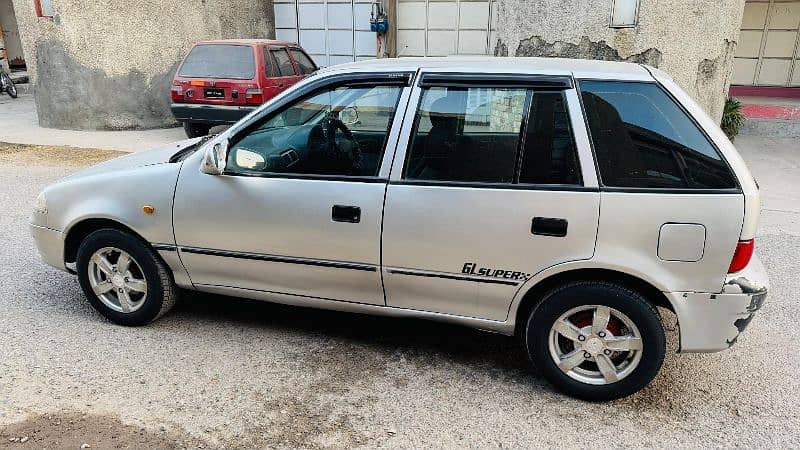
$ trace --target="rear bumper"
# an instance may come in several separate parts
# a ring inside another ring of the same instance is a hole
[[[31,224],[30,229],[38,250],[44,262],[58,269],[66,271],[64,256],[64,236],[62,232],[45,227]]]
[[[714,352],[726,349],[735,344],[740,334],[744,331],[763,304],[767,296],[769,280],[761,261],[755,255],[749,264],[743,271],[727,276],[722,293],[675,292],[666,294],[676,311],[680,329],[680,352]]]
[[[192,122],[216,125],[232,124],[256,109],[256,106],[231,106],[200,104],[189,104],[173,103],[171,106],[172,113],[176,120],[183,122]]]

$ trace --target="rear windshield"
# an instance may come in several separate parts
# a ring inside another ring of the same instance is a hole
[[[191,78],[217,78],[240,79],[252,79],[255,74],[255,65],[253,48],[249,46],[235,45],[208,44],[195,46],[187,56],[180,69],[179,76]]]

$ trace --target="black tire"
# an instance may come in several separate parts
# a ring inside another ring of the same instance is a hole
[[[614,283],[597,281],[580,281],[566,284],[547,293],[530,314],[525,329],[525,343],[530,360],[534,365],[555,388],[569,396],[588,401],[607,401],[628,396],[642,389],[653,380],[661,368],[665,354],[666,344],[666,337],[660,317],[654,306],[639,293],[626,287]],[[633,371],[618,381],[603,385],[593,385],[572,378],[560,369],[550,354],[549,343],[551,326],[567,311],[585,305],[604,305],[615,309],[627,316],[639,330],[642,344],[641,359]]]
[[[177,300],[179,291],[167,266],[149,245],[131,234],[115,229],[101,229],[90,234],[81,244],[78,249],[76,265],[80,284],[91,305],[100,313],[111,321],[120,325],[129,326],[140,326],[145,325],[161,317],[171,309]],[[127,252],[138,264],[147,283],[147,293],[144,297],[144,302],[140,308],[128,313],[117,311],[105,305],[93,291],[89,278],[89,260],[96,251],[105,247],[113,247]]]
[[[13,82],[7,74],[3,73],[1,75],[4,79],[4,83],[6,86],[6,91],[10,97],[16,99],[18,96],[18,92],[16,87]]]
[[[185,133],[189,138],[193,138],[200,137],[208,135],[211,128],[211,126],[206,124],[196,123],[186,121],[188,122],[183,122],[183,126]]]

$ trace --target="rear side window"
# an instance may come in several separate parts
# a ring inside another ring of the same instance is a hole
[[[317,69],[315,65],[306,54],[301,51],[297,49],[291,49],[290,51],[293,58],[297,64],[301,75],[310,74],[316,71]]]
[[[415,122],[404,172],[404,179],[413,180],[456,182],[548,184],[580,184],[579,168],[563,92],[540,92],[522,88],[467,87],[425,87]]]
[[[294,68],[287,52],[285,49],[278,49],[276,50],[271,50],[275,63],[276,63],[279,76],[295,76]]]
[[[272,55],[272,52],[268,50],[264,50],[265,62],[265,72],[268,77],[279,77],[280,75],[279,70],[277,64]]]
[[[736,182],[726,163],[693,121],[661,87],[653,83],[605,81],[582,81],[580,85],[585,110],[603,185],[611,187],[649,188],[726,189],[736,187]]]
[[[570,185],[581,184],[581,180],[577,152],[563,92],[534,92],[531,101],[521,168],[519,178],[519,183],[538,184],[563,184]]]
[[[419,180],[500,183],[513,183],[515,165],[527,93],[525,89],[443,87],[425,88],[415,122],[415,128],[405,170],[405,179]]]
[[[220,44],[202,44],[194,47],[184,61],[179,72],[179,76],[190,78],[215,78],[238,79],[252,79],[255,75],[255,64],[253,48],[249,46]]]

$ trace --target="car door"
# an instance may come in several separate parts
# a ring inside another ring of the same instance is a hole
[[[174,201],[174,230],[181,258],[195,286],[201,290],[246,290],[381,305],[385,305],[380,274],[380,237],[384,197],[391,159],[400,125],[394,114],[407,100],[410,74],[348,74],[332,76],[305,84],[276,105],[269,105],[258,118],[231,135],[226,169],[224,175],[210,175],[199,172],[198,167],[186,167],[181,171]],[[370,159],[361,157],[358,139],[346,126],[354,122],[352,105],[369,97],[383,138],[379,156]]]
[[[525,281],[541,270],[563,262],[592,258],[598,221],[599,196],[594,168],[576,90],[569,76],[540,77],[490,74],[424,73],[409,103],[419,108],[409,108],[400,140],[407,147],[396,155],[387,192],[383,232],[384,285],[389,306],[505,321],[513,297]]]

